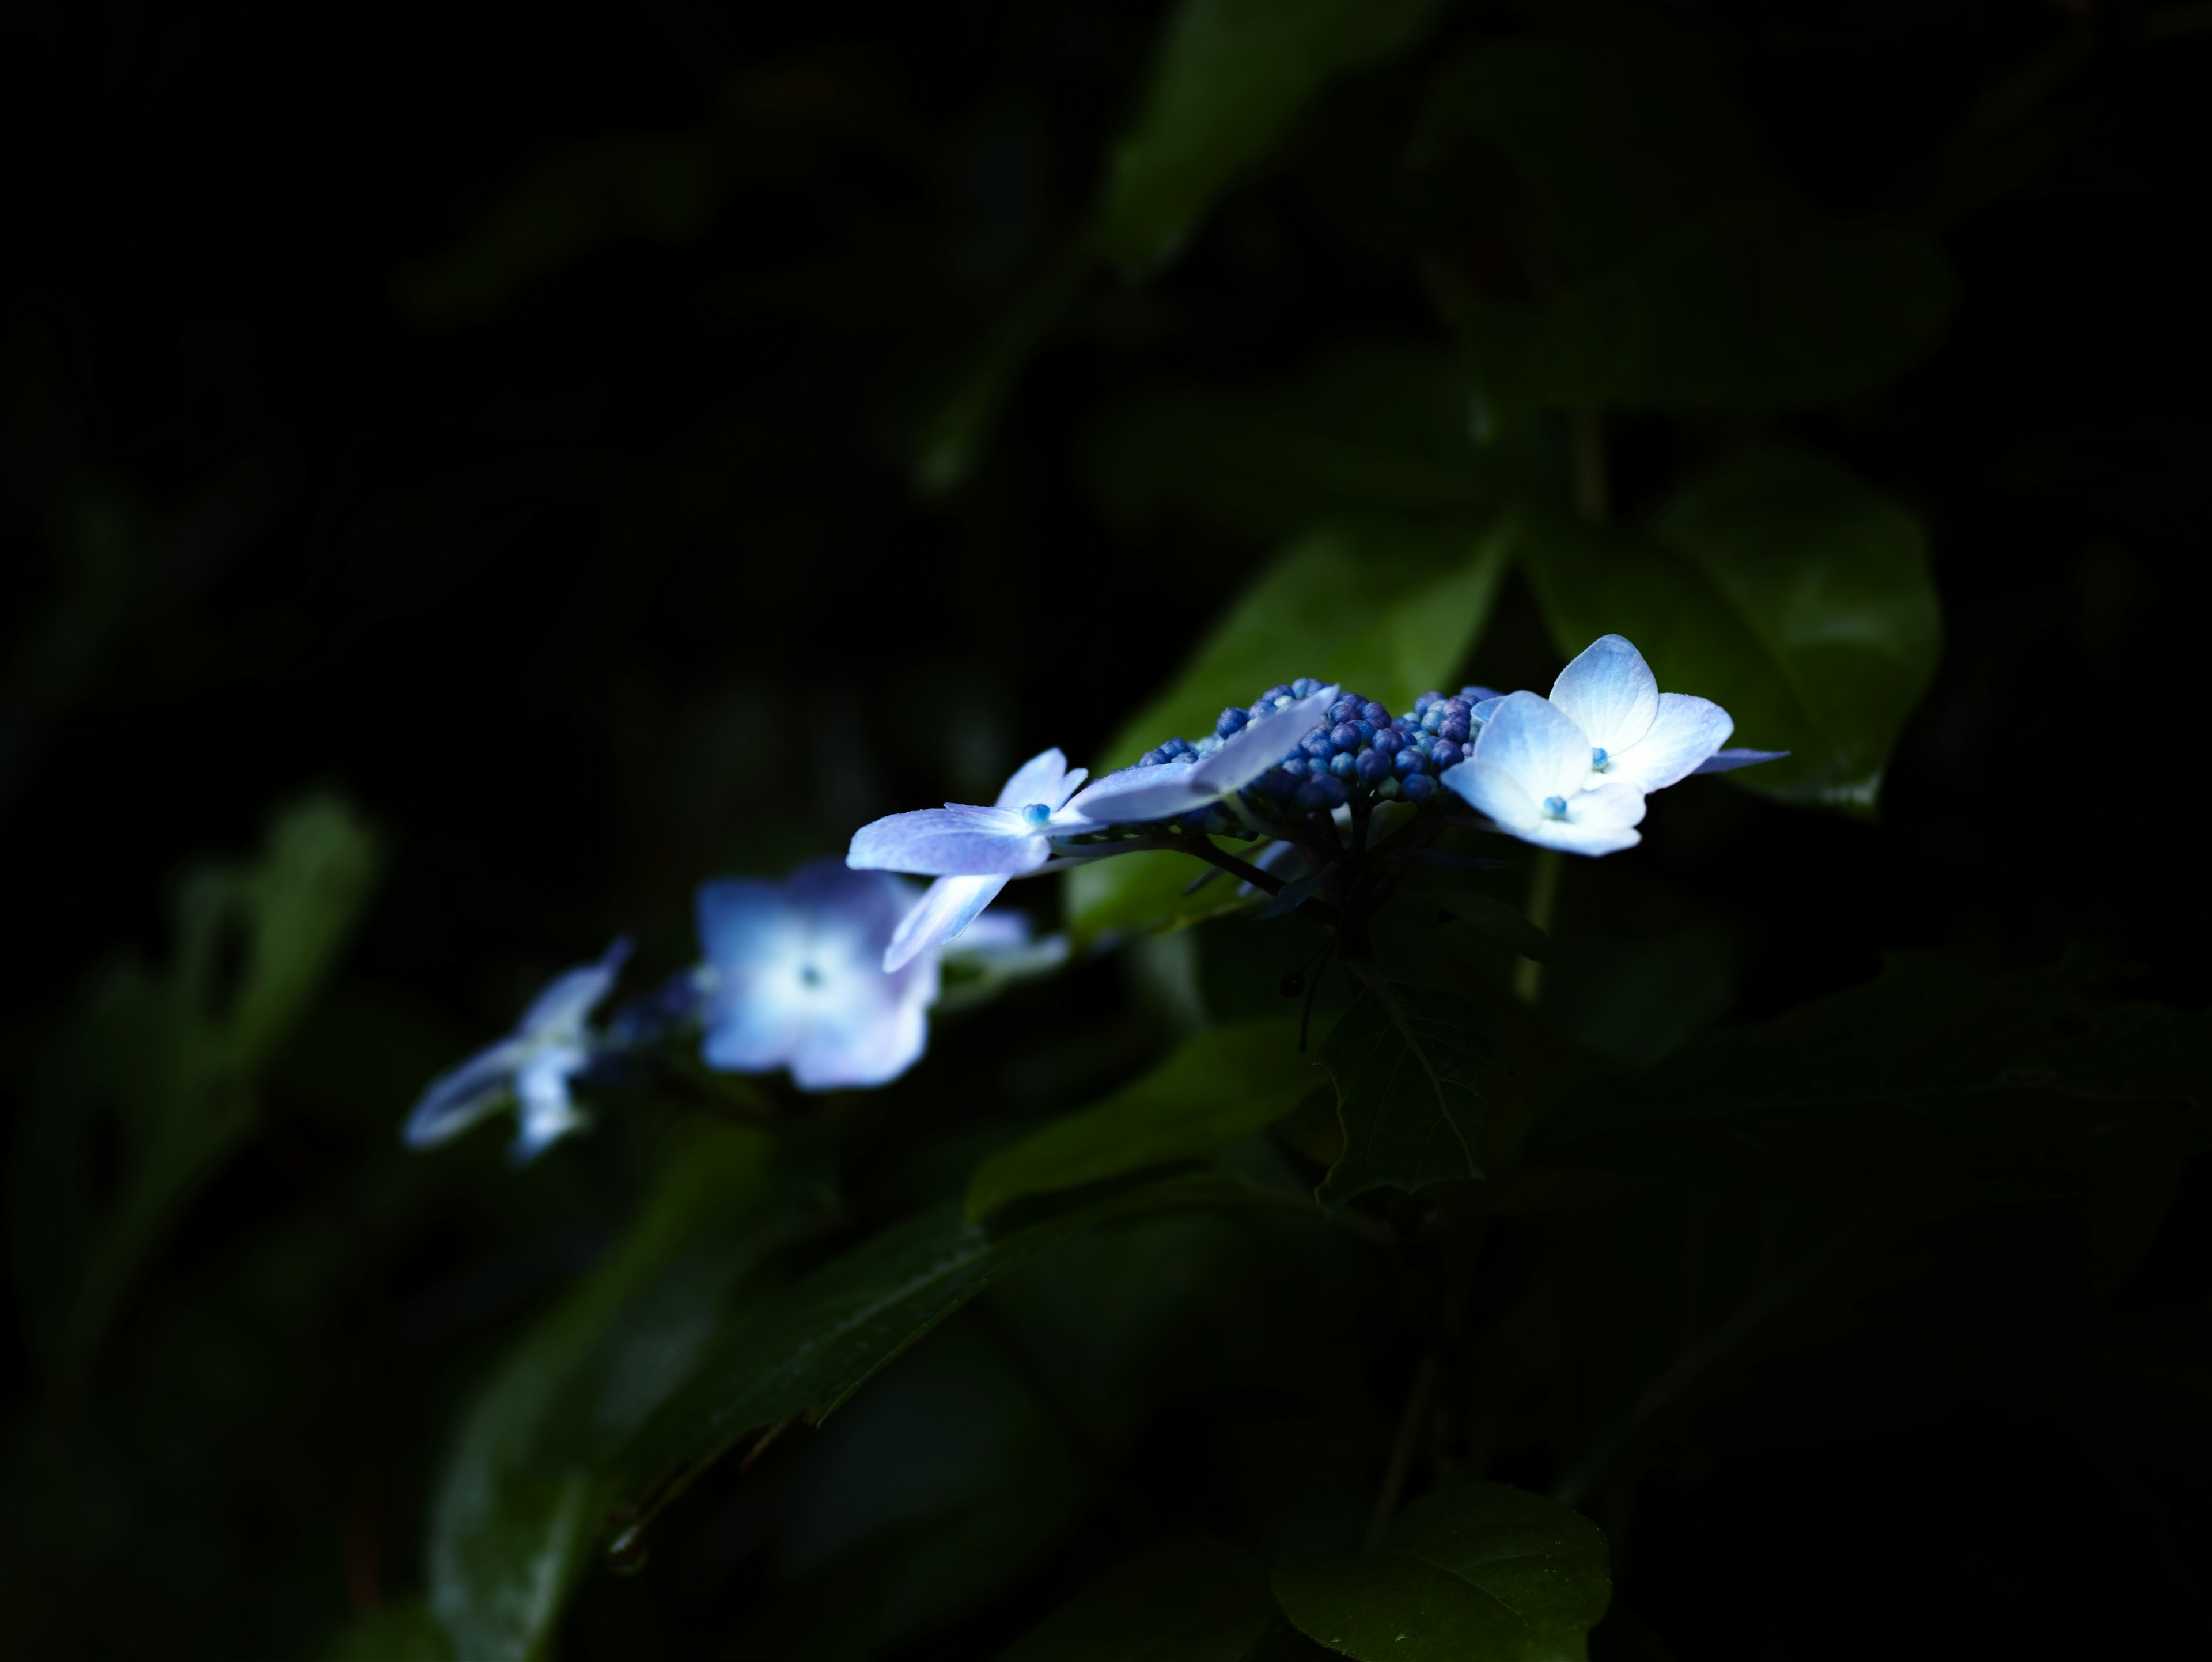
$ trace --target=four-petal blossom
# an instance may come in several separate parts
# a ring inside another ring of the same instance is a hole
[[[519,1130],[508,1153],[518,1163],[530,1160],[555,1141],[586,1123],[570,1099],[569,1081],[589,1064],[595,1047],[586,1021],[612,987],[631,947],[627,938],[617,940],[597,964],[573,968],[550,983],[533,1001],[513,1032],[432,1081],[410,1113],[402,1134],[408,1147],[421,1149],[443,1143],[496,1110],[512,1097],[519,1105]]]
[[[1589,785],[1591,746],[1583,728],[1555,704],[1532,691],[1519,691],[1497,701],[1480,734],[1474,756],[1443,773],[1440,782],[1509,835],[1539,846],[1594,856],[1635,845],[1645,809],[1643,792],[1630,783],[1609,781]]]
[[[914,903],[912,886],[886,874],[854,870],[833,857],[802,864],[784,883],[754,879],[722,880],[702,886],[697,898],[697,925],[708,962],[700,977],[704,1058],[710,1067],[744,1073],[787,1068],[799,1088],[813,1091],[886,1085],[917,1061],[927,1046],[929,1008],[939,990],[936,954],[925,953],[893,974],[881,967],[893,933]]]
[[[1552,688],[1548,702],[1573,720],[1585,736],[1589,786],[1607,782],[1629,785],[1644,794],[1669,786],[1696,771],[1724,745],[1734,728],[1728,712],[1707,698],[1659,691],[1655,676],[1635,646],[1619,635],[1608,634],[1594,642],[1562,670]]]

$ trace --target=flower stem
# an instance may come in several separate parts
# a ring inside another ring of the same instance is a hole
[[[1539,849],[1534,862],[1528,894],[1523,911],[1530,922],[1546,933],[1551,932],[1564,856],[1557,849]],[[1544,966],[1534,959],[1522,958],[1516,969],[1514,992],[1522,1001],[1534,1007],[1540,993]]]

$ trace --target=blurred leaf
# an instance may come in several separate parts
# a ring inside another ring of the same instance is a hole
[[[1940,249],[1910,227],[1829,221],[1794,199],[1767,143],[1735,91],[1730,68],[1707,41],[1680,29],[1620,15],[1611,29],[1485,40],[1441,79],[1425,117],[1419,154],[1431,161],[1455,140],[1479,137],[1506,156],[1539,210],[1537,266],[1548,280],[1537,303],[1482,295],[1440,270],[1446,305],[1461,327],[1485,399],[1503,406],[1789,407],[1828,402],[1881,385],[1926,350],[1947,321],[1954,284]]]
[[[1002,1653],[999,1662],[1239,1662],[1276,1612],[1264,1568],[1239,1548],[1202,1537],[1157,1548],[1106,1573]]]
[[[2044,1414],[2054,1415],[2094,1445],[2150,1470],[2177,1472],[2201,1481],[2212,1476],[2212,1301],[2200,1301],[2106,1318],[2072,1335],[2056,1366],[2045,1373],[2020,1374],[2008,1382],[2011,1396]]]
[[[202,866],[187,874],[175,896],[173,958],[158,972],[126,956],[104,965],[72,1022],[46,1055],[18,1154],[14,1214],[17,1273],[34,1337],[48,1364],[67,1375],[82,1372],[112,1324],[119,1305],[175,1220],[250,1129],[258,1109],[255,1085],[320,989],[365,903],[379,859],[374,837],[350,808],[336,797],[313,797],[283,812],[271,824],[263,856],[252,866]],[[103,1195],[100,1139],[112,1136],[113,1187]]]
[[[1361,1662],[1580,1662],[1588,1655],[1587,1634],[1605,1614],[1612,1593],[1606,1541],[1595,1525],[1555,1501],[1501,1484],[1485,1482],[1431,1493],[1395,1519],[1380,1554],[1358,1557],[1286,1553],[1273,1570],[1273,1586],[1285,1613],[1308,1635]]]
[[[1502,497],[1494,472],[1470,440],[1474,387],[1458,356],[1425,345],[1382,343],[1336,349],[1295,375],[1247,390],[1176,383],[1141,392],[1112,407],[1091,435],[1085,461],[1092,489],[1107,511],[1119,519],[1144,521],[1169,508],[1194,510],[1255,535],[1284,538],[1334,520],[1405,519],[1475,526],[1494,516]]]
[[[1133,279],[1146,277],[1176,256],[1217,198],[1269,155],[1315,94],[1342,75],[1382,62],[1410,43],[1441,6],[1438,0],[1184,0],[1168,22],[1138,114],[1114,147],[1096,232],[1098,247]]]
[[[1431,1183],[1483,1176],[1475,1157],[1483,1129],[1475,1078],[1498,1058],[1501,1031],[1495,1017],[1448,995],[1388,981],[1369,965],[1364,990],[1322,1044],[1318,1058],[1337,1087],[1345,1150],[1316,1194],[1324,1210],[1334,1211],[1367,1190],[1390,1185],[1410,1192]]]
[[[422,1598],[412,1598],[358,1619],[346,1629],[319,1654],[319,1662],[453,1662],[453,1651]]]
[[[1216,1027],[1189,1038],[1153,1071],[1096,1105],[1065,1117],[982,1163],[967,1191],[965,1219],[977,1222],[1015,1199],[1077,1188],[1155,1166],[1206,1158],[1286,1115],[1314,1085],[1311,1061],[1297,1053],[1295,1026],[1282,1020]]]
[[[477,1662],[523,1662],[543,1655],[580,1566],[617,1488],[608,1457],[686,1378],[712,1333],[729,1290],[791,1231],[791,1184],[769,1187],[770,1141],[751,1131],[692,1129],[667,1152],[663,1176],[624,1242],[531,1331],[475,1397],[447,1462],[433,1508],[428,1549],[430,1607],[459,1655]]]
[[[1066,872],[1064,910],[1070,935],[1078,948],[1115,936],[1185,928],[1236,910],[1259,910],[1268,897],[1258,892],[1242,892],[1243,885],[1225,875],[1193,890],[1193,879],[1212,869],[1183,853],[1152,851],[1110,857],[1075,867]],[[1216,846],[1249,860],[1259,845],[1214,837]]]
[[[1317,1645],[1301,1632],[1278,1610],[1243,1655],[1241,1662],[1327,1662],[1339,1653]]]
[[[785,1292],[744,1310],[721,1333],[688,1381],[643,1428],[627,1453],[630,1470],[653,1477],[656,1493],[675,1489],[745,1433],[802,1415],[817,1423],[933,1328],[1028,1257],[1102,1221],[1148,1211],[1243,1202],[1294,1206],[1292,1196],[1225,1174],[1198,1172],[1133,1187],[1000,1234],[963,1222],[961,1206],[939,1207],[890,1227],[818,1269]]]
[[[1491,612],[1510,548],[1510,531],[1498,527],[1480,534],[1453,527],[1375,522],[1321,527],[1292,542],[1237,598],[1170,686],[1128,719],[1101,758],[1102,768],[1127,765],[1172,734],[1203,736],[1228,705],[1248,706],[1267,688],[1304,674],[1342,685],[1398,710],[1457,668],[1472,650]]]
[[[1481,934],[1504,944],[1521,956],[1540,963],[1546,961],[1550,953],[1550,937],[1516,909],[1490,896],[1463,890],[1423,892],[1419,898],[1425,904],[1433,904]]]
[[[1539,1124],[1528,1146],[1528,1158],[1854,1207],[1900,1173],[1935,1172],[2045,1193],[2080,1188],[2095,1166],[2212,1145],[2212,1014],[2186,1014],[2153,1004],[2093,1003],[2068,966],[1998,980],[1984,979],[1942,958],[1898,956],[1875,980],[1761,1026],[1715,1035],[1647,1071],[1585,1081]]]
[[[1645,537],[1532,514],[1518,545],[1556,645],[1571,655],[1605,632],[1619,632],[1637,643],[1666,689],[1712,697],[1735,717],[1733,743],[1792,754],[1736,776],[1745,788],[1785,801],[1871,814],[1895,739],[1933,678],[1942,630],[1921,527],[1904,508],[1814,453],[1767,448],[1736,456],[1687,484],[1659,511]]]
[[[433,326],[465,322],[495,311],[522,287],[562,268],[603,241],[639,234],[666,242],[685,241],[702,231],[719,203],[727,169],[722,145],[710,135],[665,133],[606,137],[576,143],[546,158],[507,191],[452,249],[410,266],[396,279],[396,297],[416,322]]]

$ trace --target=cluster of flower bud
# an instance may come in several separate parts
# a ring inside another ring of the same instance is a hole
[[[1486,688],[1469,685],[1453,697],[1432,691],[1419,695],[1410,711],[1395,716],[1381,703],[1349,691],[1329,705],[1324,722],[1308,730],[1297,745],[1239,794],[1243,805],[1259,819],[1332,811],[1356,800],[1425,801],[1437,790],[1437,776],[1468,755],[1478,723],[1474,706],[1496,696]],[[1270,688],[1248,708],[1230,707],[1221,713],[1212,734],[1195,742],[1174,737],[1138,759],[1138,768],[1203,759],[1258,719],[1314,694],[1325,685],[1308,677]],[[1218,807],[1208,814],[1205,829],[1222,834],[1241,829],[1233,813]]]

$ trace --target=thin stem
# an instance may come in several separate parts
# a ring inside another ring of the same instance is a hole
[[[1564,856],[1557,849],[1539,849],[1534,862],[1525,916],[1537,928],[1549,934],[1552,927]],[[1541,990],[1544,965],[1536,960],[1523,958],[1516,967],[1513,989],[1521,1001],[1534,1007]]]
[[[1279,893],[1285,886],[1283,881],[1258,867],[1218,848],[1203,833],[1188,832],[1168,845],[1206,861],[1273,896]]]
[[[1363,1543],[1363,1551],[1372,1554],[1380,1550],[1391,1519],[1395,1514],[1430,1414],[1430,1407],[1440,1371],[1438,1358],[1432,1353],[1425,1357],[1416,1373],[1406,1400],[1382,1486],[1378,1491]]]

